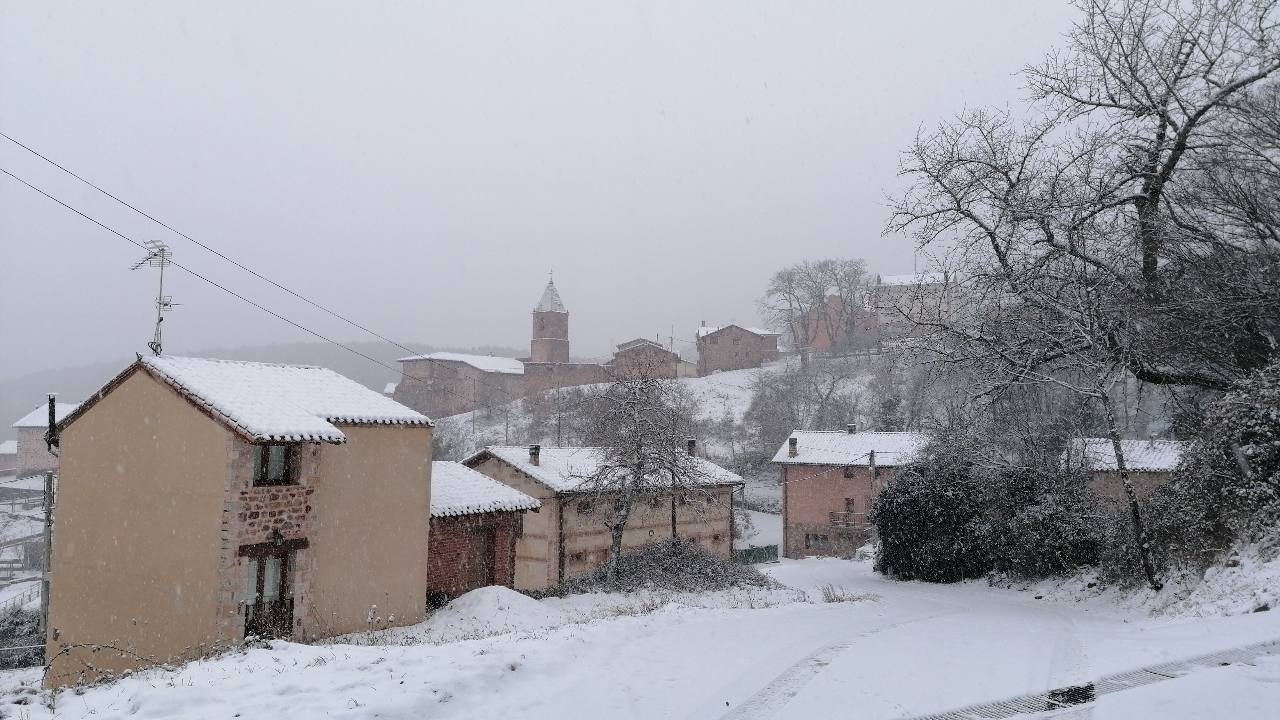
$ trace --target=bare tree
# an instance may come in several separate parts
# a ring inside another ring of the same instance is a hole
[[[637,503],[656,501],[669,494],[672,505],[672,532],[675,536],[675,506],[681,496],[708,495],[708,480],[698,459],[689,453],[687,443],[691,430],[690,415],[679,392],[679,385],[671,380],[631,375],[614,383],[592,398],[589,442],[602,448],[600,463],[581,479],[581,487],[592,507],[597,507],[601,522],[610,531],[611,541],[606,568],[606,584],[614,584],[625,530]]]
[[[807,261],[790,266],[775,273],[759,303],[762,315],[776,328],[785,331],[793,347],[801,352],[802,362],[807,364],[809,350],[820,337],[828,338],[833,350],[844,351],[852,348],[856,343],[858,321],[867,315],[868,276],[865,262],[860,259],[826,259],[818,261]]]

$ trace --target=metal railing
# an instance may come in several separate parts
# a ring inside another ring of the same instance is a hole
[[[33,578],[34,583],[31,587],[19,594],[6,599],[0,603],[0,615],[7,613],[24,606],[40,597],[41,589],[41,584],[38,582],[40,578]]]
[[[830,517],[829,522],[832,527],[862,527],[867,526],[866,513],[850,512],[829,512]]]

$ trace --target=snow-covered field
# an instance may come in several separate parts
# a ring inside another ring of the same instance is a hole
[[[151,670],[120,682],[58,696],[57,718],[168,718],[576,718],[901,718],[1078,683],[1107,674],[1280,637],[1280,611],[1215,618],[1156,618],[1098,597],[1062,602],[1035,599],[1033,593],[987,587],[980,583],[944,586],[888,581],[874,574],[867,563],[812,559],[782,562],[764,569],[789,588],[686,595],[595,595],[537,601],[497,588],[463,598],[422,625],[350,639],[368,644],[274,644],[170,670]],[[1108,695],[1065,716],[1103,718],[1274,718],[1280,703],[1280,660],[1272,655],[1249,664],[1201,669],[1157,684]],[[5,716],[48,718],[51,711],[18,687],[39,675],[31,670],[0,674]],[[822,602],[823,585],[840,590],[847,602]]]

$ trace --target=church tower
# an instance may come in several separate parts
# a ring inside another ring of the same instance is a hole
[[[532,334],[530,363],[569,363],[568,313],[562,302],[554,283],[553,279],[549,279],[543,294],[532,314]]]

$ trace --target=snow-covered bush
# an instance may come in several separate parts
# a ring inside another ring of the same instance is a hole
[[[904,469],[875,500],[871,516],[879,535],[880,547],[875,564],[876,570],[892,577],[937,582],[954,582],[983,575],[991,567],[990,530],[982,502],[982,488],[973,471],[973,456],[966,443],[940,438],[931,443],[923,458]]]
[[[11,650],[0,654],[0,669],[6,669],[38,665],[43,662],[44,654],[43,648],[44,640],[39,628],[40,616],[39,611],[23,608],[17,608],[0,614],[0,646],[8,648],[26,648],[18,650]]]
[[[666,539],[625,552],[620,556],[614,582],[609,585],[604,567],[570,578],[548,594],[563,595],[596,592],[629,592],[654,589],[695,592],[723,590],[739,587],[769,587],[774,582],[751,566],[738,564],[729,559],[718,556],[696,543],[681,538]]]
[[[1274,362],[1209,406],[1199,436],[1191,442],[1172,481],[1154,494],[1148,506],[1152,536],[1166,564],[1206,564],[1238,541],[1250,542],[1275,533],[1280,521],[1280,362]]]

